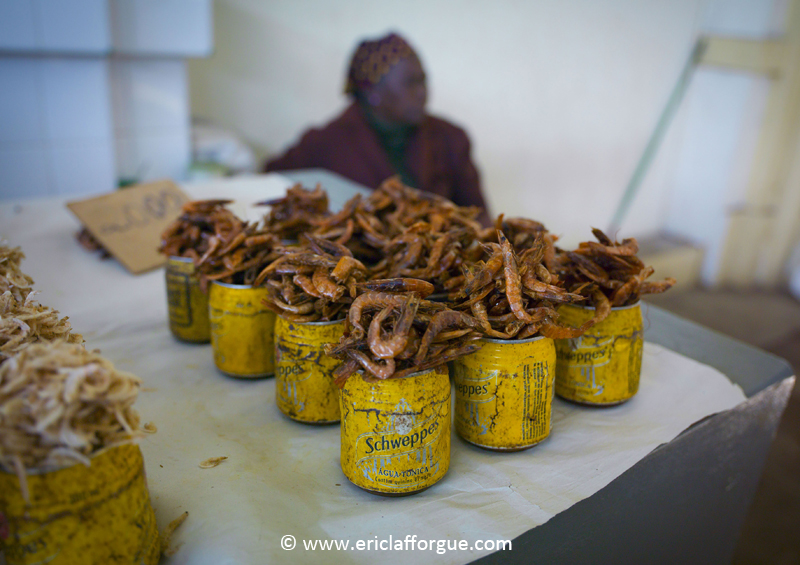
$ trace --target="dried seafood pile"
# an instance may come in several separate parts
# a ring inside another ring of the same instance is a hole
[[[461,207],[443,197],[418,190],[402,184],[397,176],[384,182],[379,188],[369,195],[363,210],[373,216],[382,227],[382,231],[386,241],[402,233],[407,228],[419,222],[430,223],[434,232],[445,232],[456,227],[468,227],[479,233],[482,227],[476,219],[482,210],[476,207]]]
[[[87,228],[83,227],[80,231],[75,234],[76,239],[83,248],[90,252],[98,252],[101,259],[107,259],[111,257],[111,255],[108,251],[91,233]]]
[[[264,300],[267,307],[286,319],[297,322],[331,321],[344,318],[350,305],[357,294],[357,284],[367,278],[367,269],[359,260],[355,259],[348,248],[338,243],[305,234],[302,246],[282,248],[283,255],[264,269],[254,281],[255,286],[265,285],[270,295]]]
[[[266,205],[271,206],[271,211],[263,218],[264,229],[276,235],[282,240],[298,240],[301,234],[307,233],[317,227],[322,219],[330,215],[327,193],[319,185],[313,190],[305,190],[298,184],[288,189],[285,197],[259,203],[258,205]]]
[[[646,267],[636,255],[639,247],[635,238],[624,239],[621,243],[613,241],[599,229],[593,228],[593,233],[598,241],[581,242],[577,250],[570,252],[558,249],[550,265],[551,269],[563,279],[565,287],[574,293],[589,297],[598,310],[609,311],[611,307],[627,306],[638,302],[642,295],[665,292],[677,282],[672,277],[658,282],[646,281],[653,272],[653,267]]]
[[[354,300],[349,310],[344,334],[339,343],[326,345],[326,354],[343,362],[333,373],[340,387],[356,371],[363,370],[366,375],[377,379],[400,378],[416,372],[430,369],[479,349],[476,341],[482,337],[479,322],[470,316],[450,309],[442,303],[423,300],[433,289],[433,285],[425,281],[410,279],[389,279],[362,283],[358,288],[366,290]]]
[[[446,231],[435,232],[431,224],[421,221],[411,225],[384,246],[385,258],[371,268],[373,278],[386,278],[407,277],[427,280],[434,284],[436,293],[454,289],[462,283],[461,266],[477,260],[483,253],[474,229],[467,227],[451,227]]]
[[[527,218],[515,217],[506,219],[502,213],[495,221],[495,226],[484,231],[482,235],[482,241],[487,242],[500,243],[497,235],[500,231],[507,237],[513,248],[518,254],[535,245],[540,245],[537,240],[541,237],[545,244],[545,260],[554,253],[554,243],[559,237],[548,232],[544,225],[537,221]]]
[[[12,248],[0,240],[0,295],[9,291],[15,300],[23,302],[30,292],[34,282],[32,278],[25,274],[20,269],[20,263],[25,256],[19,247]]]
[[[0,362],[4,361],[9,357],[35,343],[62,339],[70,343],[83,343],[83,337],[79,334],[73,333],[67,317],[59,318],[59,312],[51,308],[40,304],[32,300],[35,293],[29,294],[27,299],[21,303],[15,300],[9,291],[0,296]]]
[[[78,462],[89,465],[89,457],[99,449],[129,442],[138,437],[139,416],[131,407],[138,395],[141,381],[135,376],[115,370],[112,364],[97,354],[86,351],[82,346],[58,342],[32,345],[0,366],[0,465],[7,471],[18,473],[25,494],[25,470],[49,470]]]
[[[225,206],[233,200],[205,200],[189,202],[183,205],[181,215],[162,233],[159,251],[167,256],[184,257],[192,258],[196,263],[217,242],[229,238],[230,234],[241,232],[244,223],[229,210]]]
[[[388,180],[366,198],[358,195],[347,202],[341,211],[321,221],[314,234],[347,246],[357,258],[368,265],[379,263],[378,270],[383,275],[388,273],[386,263],[381,260],[387,255],[396,255],[405,244],[411,248],[408,254],[402,253],[402,260],[408,263],[404,268],[428,266],[417,264],[425,259],[419,247],[425,241],[415,241],[415,233],[427,232],[428,237],[435,240],[436,236],[457,229],[467,228],[477,236],[482,228],[476,219],[480,212],[478,208],[459,207],[445,198],[427,193],[405,186],[396,177]]]
[[[578,328],[558,326],[556,306],[561,303],[572,303],[584,300],[583,296],[563,289],[563,282],[545,266],[544,261],[548,246],[544,231],[539,232],[531,244],[518,254],[502,230],[497,230],[496,237],[499,242],[484,244],[488,259],[465,266],[464,285],[448,297],[454,309],[461,311],[468,311],[479,321],[481,330],[487,337],[502,339],[526,339],[540,334],[552,338],[568,338],[580,336],[589,326]]]
[[[33,343],[59,339],[63,339],[71,343],[83,343],[82,335],[73,333],[67,317],[59,318],[58,311],[38,303],[34,299],[36,292],[31,289],[33,280],[19,270],[19,264],[24,255],[18,247],[13,249],[4,245],[0,245],[0,363]]]
[[[257,225],[240,222],[233,230],[226,232],[218,232],[209,239],[209,247],[195,263],[204,287],[210,281],[218,281],[224,283],[246,285],[252,285],[260,272],[268,265],[281,256],[278,238],[274,234],[258,229]]]

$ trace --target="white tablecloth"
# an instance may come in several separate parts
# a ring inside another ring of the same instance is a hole
[[[632,401],[614,408],[592,409],[555,400],[552,436],[525,452],[498,454],[471,447],[453,434],[450,471],[440,483],[420,494],[402,498],[385,498],[369,494],[350,484],[339,469],[339,426],[307,427],[282,417],[275,404],[273,380],[244,381],[223,377],[214,367],[210,346],[180,344],[172,338],[167,327],[164,276],[161,270],[134,277],[113,260],[103,261],[81,249],[72,237],[78,224],[58,199],[0,203],[0,236],[27,253],[22,268],[35,279],[40,302],[58,308],[86,338],[89,349],[97,348],[121,369],[140,375],[146,388],[136,403],[144,422],[155,422],[159,431],[141,442],[153,504],[160,528],[187,509],[191,516],[172,538],[183,545],[168,564],[207,564],[287,562],[355,562],[466,563],[491,551],[474,549],[477,541],[510,540],[598,491],[659,445],[668,442],[693,423],[709,415],[730,408],[744,400],[742,391],[716,370],[653,344],[645,345],[640,392]],[[280,176],[269,175],[183,187],[194,198],[232,196],[246,203],[281,195],[290,182]],[[471,549],[439,552],[435,549],[376,550],[379,541],[404,539],[408,536],[454,544],[463,539]],[[333,539],[350,542],[349,550],[305,550],[304,542]],[[199,469],[198,462],[217,455],[230,458],[214,469]],[[294,535],[297,545],[292,551],[280,548],[284,535]],[[363,551],[354,549],[359,540],[372,543]]]

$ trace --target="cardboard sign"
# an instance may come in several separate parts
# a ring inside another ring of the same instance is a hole
[[[180,214],[181,206],[190,199],[176,184],[168,179],[129,187],[98,197],[67,203],[67,207],[77,216],[91,234],[118,260],[133,274],[143,273],[163,265],[167,258],[157,251],[161,234]]]

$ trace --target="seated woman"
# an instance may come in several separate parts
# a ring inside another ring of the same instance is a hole
[[[350,65],[345,91],[354,101],[341,115],[321,129],[312,129],[305,133],[298,143],[281,156],[267,162],[265,172],[309,168],[325,168],[373,189],[389,177],[399,174],[402,181],[407,185],[443,196],[462,206],[477,206],[485,210],[479,219],[486,224],[488,220],[478,172],[471,159],[469,138],[462,129],[444,120],[427,114],[425,108],[427,97],[426,77],[418,56],[402,37],[393,33],[373,41],[362,41],[354,54]]]

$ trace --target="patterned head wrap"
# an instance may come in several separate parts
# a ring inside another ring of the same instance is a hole
[[[374,40],[366,40],[360,43],[352,58],[348,73],[347,82],[345,88],[345,93],[354,94],[376,84],[401,60],[416,54],[409,44],[401,37],[393,32],[384,37]]]

